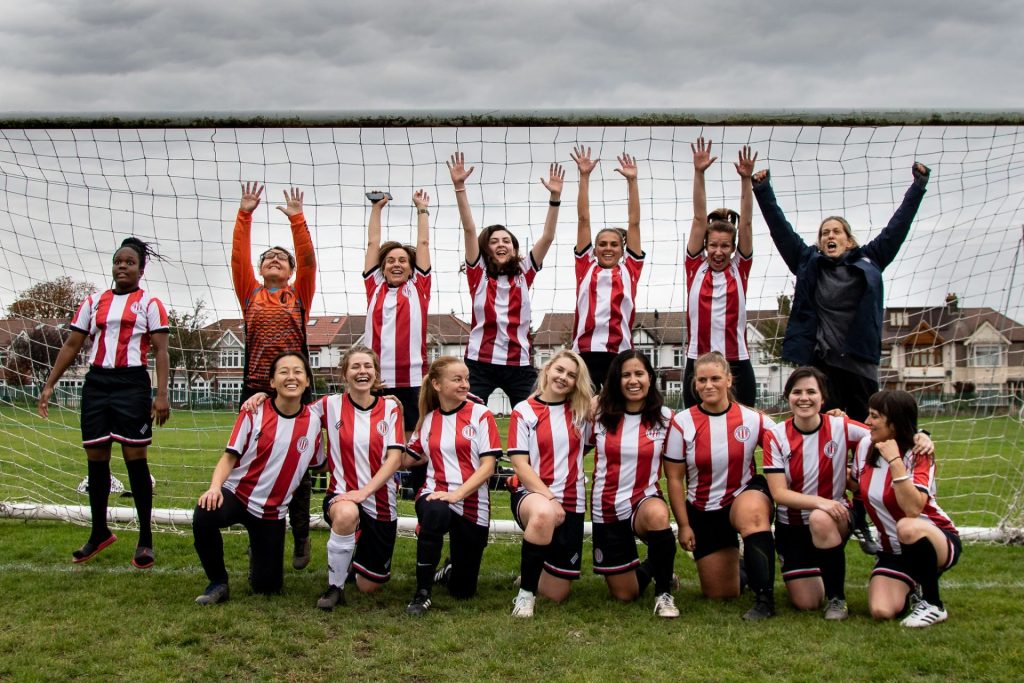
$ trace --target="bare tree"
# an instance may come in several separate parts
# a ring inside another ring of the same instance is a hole
[[[97,287],[89,282],[76,281],[66,275],[52,280],[38,283],[19,293],[18,297],[8,308],[9,316],[20,317],[36,320],[47,319],[70,319],[83,299],[97,291]]]

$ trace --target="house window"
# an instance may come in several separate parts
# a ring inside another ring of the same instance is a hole
[[[432,362],[441,356],[441,347],[437,345],[428,347],[427,352],[427,356],[428,362]]]
[[[668,381],[666,384],[666,392],[670,394],[678,394],[682,393],[682,381]]]
[[[903,327],[909,325],[909,314],[905,311],[892,311],[890,314],[890,326],[895,327]]]
[[[219,368],[243,368],[243,353],[241,349],[235,348],[229,348],[220,350],[219,361]]]
[[[658,367],[656,360],[656,353],[654,347],[643,347],[635,349],[646,356],[653,369]]]
[[[241,395],[243,382],[240,380],[223,380],[219,381],[218,386],[219,391],[223,397],[228,399],[233,403],[237,403],[239,400]]]
[[[673,350],[673,367],[677,368],[681,368],[685,367],[687,358],[686,357],[686,352],[685,348],[680,347]]]
[[[187,387],[187,383],[185,379],[175,379],[171,391],[171,401],[174,403],[182,403],[186,401],[188,397]]]
[[[311,368],[315,369],[320,367],[321,358],[321,354],[318,352],[314,353],[311,353],[309,357],[310,364]]]
[[[1006,365],[1003,346],[999,344],[974,344],[971,349],[971,353],[969,363],[970,367],[997,367]]]
[[[892,367],[892,353],[891,349],[884,349],[881,353],[881,357],[879,365],[884,368],[888,368]]]
[[[928,367],[941,366],[941,355],[939,349],[935,347],[927,347],[921,348],[911,347],[908,351],[906,357],[906,367]]]

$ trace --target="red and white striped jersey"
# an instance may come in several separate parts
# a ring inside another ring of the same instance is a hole
[[[730,361],[750,359],[746,341],[746,291],[753,258],[743,258],[737,251],[733,255],[730,266],[721,272],[712,271],[705,255],[694,256],[686,255],[685,264],[687,287],[687,334],[688,338],[687,357],[693,360],[710,351],[720,351]]]
[[[399,287],[389,286],[378,266],[364,275],[368,305],[364,334],[364,343],[375,351],[380,360],[382,384],[392,388],[419,387],[428,370],[426,337],[427,315],[431,293],[431,273],[414,267],[411,279]]]
[[[631,330],[635,317],[635,300],[637,287],[644,261],[644,255],[637,256],[627,249],[624,260],[612,268],[602,268],[595,257],[593,245],[589,245],[583,252],[575,254],[575,263],[577,290],[577,308],[575,313],[573,350],[579,352],[599,352],[618,353],[632,348]]]
[[[501,453],[501,443],[494,416],[486,406],[468,400],[454,411],[447,413],[438,409],[429,412],[408,446],[408,450],[414,455],[427,458],[426,482],[417,497],[428,495],[434,492],[451,492],[459,488],[480,466],[482,456],[498,457]],[[489,526],[490,506],[488,484],[486,480],[478,489],[459,502],[450,504],[451,511],[480,526]]]
[[[263,519],[283,519],[294,491],[306,470],[323,465],[325,457],[321,442],[321,423],[311,412],[308,406],[304,406],[295,416],[284,416],[277,411],[272,400],[266,400],[253,414],[243,410],[238,417],[225,450],[240,458],[223,486],[233,492],[250,514]]]
[[[850,452],[862,440],[870,437],[870,430],[864,425],[847,417],[822,415],[819,428],[811,432],[801,432],[795,425],[792,418],[776,425],[770,430],[763,452],[763,473],[785,473],[788,489],[795,492],[837,501],[845,501],[847,465],[850,459]],[[779,524],[807,525],[812,510],[791,509],[778,503],[776,519]]]
[[[324,397],[311,404],[310,409],[327,433],[327,458],[331,475],[327,494],[339,494],[357,490],[367,485],[380,469],[390,448],[404,451],[404,427],[399,404],[392,399],[376,398],[368,408],[361,408],[352,401],[347,394],[336,394]],[[360,505],[371,518],[386,522],[397,520],[396,497],[397,483],[391,478]]]
[[[508,432],[508,455],[524,454],[529,456],[530,465],[567,512],[585,513],[586,507],[583,455],[590,431],[589,420],[581,428],[574,424],[569,402],[547,404],[535,396],[516,405],[511,414]],[[525,487],[520,486],[519,491],[526,491]]]
[[[664,450],[667,427],[672,417],[672,410],[663,407],[661,413],[663,424],[648,425],[641,422],[641,415],[628,413],[624,415],[618,429],[613,433],[608,433],[599,421],[595,421],[591,439],[595,446],[593,485],[591,495],[591,516],[594,523],[604,523],[629,520],[636,505],[644,498],[660,494],[661,459]]]
[[[729,506],[744,489],[756,473],[754,453],[759,444],[763,450],[767,431],[774,427],[774,422],[760,411],[733,402],[725,412],[717,414],[706,413],[699,405],[677,413],[670,426],[665,455],[666,460],[686,464],[687,501],[700,510],[713,511]]]
[[[873,447],[871,439],[862,439],[856,451],[853,470],[854,477],[858,482],[860,497],[864,501],[866,509],[879,533],[880,542],[884,551],[896,554],[901,554],[901,545],[897,536],[896,525],[899,520],[907,516],[899,505],[892,484],[892,474],[889,466],[882,457],[878,458],[876,467],[868,466],[867,461]],[[954,533],[959,533],[948,515],[938,506],[935,496],[936,491],[934,458],[914,456],[911,449],[902,456],[907,472],[912,475],[912,482],[917,489],[927,494],[928,500],[920,515],[940,529]]]
[[[115,294],[113,290],[88,296],[79,307],[70,324],[71,328],[91,337],[92,341],[88,362],[95,367],[109,368],[146,367],[152,332],[168,332],[169,326],[167,314],[162,303],[141,289],[125,294]]]
[[[467,263],[466,270],[472,302],[472,325],[466,357],[479,362],[511,366],[527,366],[531,363],[529,338],[531,318],[530,288],[541,265],[533,263],[532,253],[522,261],[522,274],[510,278],[504,274],[494,279],[487,275],[482,254],[473,264]]]

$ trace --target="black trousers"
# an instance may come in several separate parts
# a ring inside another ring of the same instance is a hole
[[[528,398],[532,391],[537,378],[537,370],[532,366],[510,366],[479,362],[466,358],[465,362],[470,372],[470,391],[485,403],[496,388],[502,389],[510,400],[510,409],[520,402]]]
[[[829,400],[823,405],[823,412],[839,407],[852,419],[862,422],[866,420],[868,412],[868,398],[879,390],[878,382],[849,371],[830,365],[816,358],[811,364],[822,371],[828,379],[828,392]]]
[[[248,532],[251,555],[250,566],[250,584],[255,593],[269,594],[281,592],[283,584],[283,567],[285,528],[285,520],[266,520],[258,518],[251,514],[232,492],[222,488],[224,499],[219,509],[209,511],[197,506],[194,511],[193,524],[194,546],[210,583],[228,583],[228,576],[224,561],[223,537],[220,530],[235,524],[241,524]]]

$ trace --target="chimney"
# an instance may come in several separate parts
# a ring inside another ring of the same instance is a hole
[[[954,293],[948,293],[945,298],[945,305],[948,311],[952,313],[958,312],[958,296]]]

